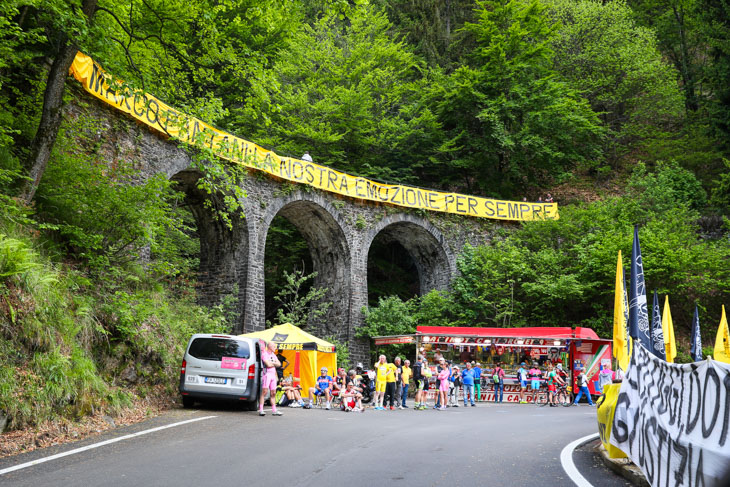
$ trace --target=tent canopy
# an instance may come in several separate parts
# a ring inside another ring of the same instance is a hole
[[[286,323],[266,330],[240,335],[244,337],[261,339],[268,342],[272,341],[276,342],[280,350],[315,350],[319,352],[330,353],[335,353],[335,346],[328,342],[304,331],[290,323]]]
[[[336,362],[335,345],[312,335],[289,323],[286,323],[266,330],[240,335],[244,337],[276,342],[280,352],[289,363],[284,370],[284,376],[292,376],[296,384],[297,380],[302,389],[302,395],[306,396],[310,387],[314,385],[322,367],[326,367],[333,378],[336,374]]]

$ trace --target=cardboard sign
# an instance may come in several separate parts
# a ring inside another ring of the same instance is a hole
[[[406,336],[402,337],[394,337],[378,338],[374,339],[375,346],[376,345],[399,344],[408,344],[414,342],[414,337],[410,336]]]
[[[243,358],[231,357],[223,357],[221,361],[221,369],[231,369],[240,370],[244,369],[247,361]]]

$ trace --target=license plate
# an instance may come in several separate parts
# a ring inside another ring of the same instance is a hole
[[[205,383],[220,384],[226,384],[227,380],[226,378],[214,377],[206,377],[205,379]]]

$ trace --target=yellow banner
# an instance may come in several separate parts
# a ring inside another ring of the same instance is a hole
[[[603,389],[604,393],[599,399],[597,405],[597,412],[598,428],[601,441],[604,447],[608,452],[610,458],[625,458],[626,454],[618,448],[610,444],[611,429],[613,424],[615,409],[621,384],[608,384]]]
[[[557,203],[539,203],[504,201],[406,186],[385,184],[343,173],[327,167],[293,158],[282,157],[253,143],[219,130],[200,120],[179,112],[151,95],[141,92],[130,94],[118,93],[110,84],[112,78],[87,55],[78,52],[69,72],[80,82],[89,93],[154,129],[173,138],[192,144],[200,141],[220,158],[254,169],[260,170],[284,180],[311,186],[347,197],[400,206],[470,216],[513,221],[554,220],[559,218]]]
[[[722,305],[722,310],[720,324],[716,336],[716,340],[714,350],[714,359],[721,362],[730,363],[730,331],[727,320],[724,305]]]

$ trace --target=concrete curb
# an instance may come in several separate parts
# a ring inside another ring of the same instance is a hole
[[[627,458],[614,459],[609,457],[607,450],[604,447],[600,441],[596,449],[605,465],[614,472],[627,480],[637,487],[649,487],[650,485],[641,470]]]

